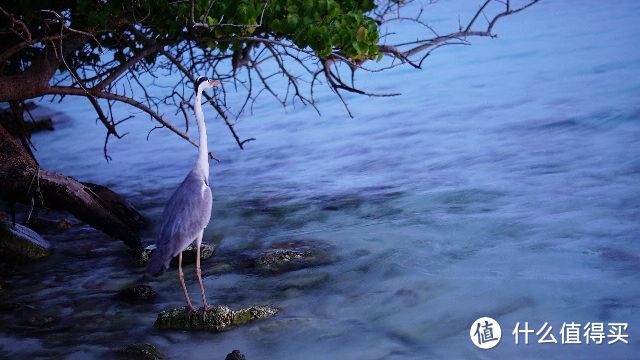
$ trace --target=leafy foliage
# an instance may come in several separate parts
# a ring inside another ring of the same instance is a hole
[[[242,141],[235,131],[232,119],[241,116],[263,94],[269,94],[284,106],[298,102],[316,107],[315,85],[326,84],[338,97],[352,117],[342,92],[376,96],[395,96],[395,93],[374,94],[359,89],[355,83],[355,71],[383,71],[406,63],[418,69],[433,51],[445,45],[469,44],[468,36],[496,37],[492,30],[499,18],[525,10],[540,0],[477,0],[466,24],[449,33],[439,33],[423,19],[424,7],[438,0],[253,0],[25,0],[0,3],[0,101],[11,102],[15,108],[25,100],[42,96],[64,97],[81,96],[88,100],[107,131],[104,148],[105,154],[110,135],[119,138],[118,125],[132,116],[117,119],[112,109],[116,104],[131,106],[150,116],[158,125],[152,129],[166,128],[195,145],[195,141],[163,115],[163,108],[168,106],[185,117],[192,102],[193,92],[189,85],[197,74],[206,74],[220,80],[222,84],[218,96],[206,99],[226,124],[240,148],[253,137]],[[416,36],[395,45],[392,24],[407,23],[417,28]],[[226,102],[228,90],[235,91],[234,99],[243,99],[240,106]],[[367,60],[380,60],[385,56],[391,60],[377,65],[365,64]],[[158,91],[148,91],[149,86],[159,85],[154,79],[164,80]],[[407,6],[410,15],[400,13]],[[150,75],[141,81],[140,75]]]
[[[135,26],[149,37],[167,44],[173,44],[194,37],[193,24],[200,25],[196,34],[202,47],[222,52],[233,51],[244,48],[248,41],[242,39],[252,36],[271,36],[291,41],[299,47],[311,49],[320,57],[327,57],[336,52],[353,60],[371,59],[379,55],[377,44],[379,36],[377,23],[368,15],[376,6],[372,0],[221,0],[217,1],[199,0],[193,2],[193,16],[191,1],[143,0],[138,1],[124,0],[79,0],[75,1],[59,1],[53,8],[48,1],[15,2],[5,9],[13,14],[21,14],[20,18],[37,36],[60,31],[59,26],[45,19],[49,13],[41,13],[42,9],[52,9],[65,18],[66,24],[71,28],[94,34],[97,41],[87,43],[86,47],[77,53],[76,61],[83,62],[98,61],[98,48],[106,48],[112,51],[115,60],[122,61],[142,50],[145,44],[130,36],[123,36],[122,32],[128,26]],[[34,55],[24,52],[22,61],[30,62]],[[151,64],[155,59],[151,57],[146,60]]]

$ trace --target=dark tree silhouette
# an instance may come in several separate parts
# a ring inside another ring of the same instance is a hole
[[[354,80],[361,72],[377,72],[404,65],[420,68],[425,60],[434,50],[447,45],[468,44],[471,37],[495,37],[493,28],[501,18],[524,10],[540,0],[485,0],[475,4],[470,18],[448,33],[440,33],[423,20],[427,7],[437,1],[309,0],[64,0],[50,1],[27,1],[3,2],[0,9],[0,102],[8,103],[15,125],[13,135],[28,149],[28,134],[24,129],[24,118],[32,118],[24,101],[45,96],[56,101],[63,101],[70,96],[86,97],[106,131],[103,156],[109,161],[108,146],[109,139],[122,137],[118,125],[132,117],[116,118],[113,106],[127,106],[152,118],[158,124],[150,130],[165,128],[196,146],[196,142],[174,124],[175,115],[187,118],[193,95],[192,86],[195,74],[204,74],[222,81],[222,86],[215,99],[206,95],[206,100],[224,122],[241,150],[252,138],[242,138],[234,129],[234,120],[251,109],[254,102],[263,94],[269,95],[284,106],[300,103],[315,108],[314,88],[327,85],[343,103],[347,112],[351,115],[342,94],[353,93],[368,96],[390,96],[398,94],[374,94],[356,86]],[[18,178],[15,173],[26,162],[9,157],[0,167],[0,197],[10,201],[34,200],[34,188],[11,187],[9,183],[25,180],[34,173],[28,171]],[[410,22],[420,29],[414,41],[394,44],[387,41],[399,24]],[[231,92],[243,99],[239,107],[232,109],[226,99]],[[68,205],[50,203],[46,205],[69,210]],[[160,111],[167,108],[176,110],[167,116]],[[7,132],[2,132],[5,143],[9,141]]]

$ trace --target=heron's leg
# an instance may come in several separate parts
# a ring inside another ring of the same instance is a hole
[[[200,260],[200,249],[202,241],[203,235],[203,231],[201,231],[196,239],[196,272],[199,283],[200,288],[203,302],[204,309],[209,311],[212,307],[208,305],[203,284],[201,273]]]
[[[194,311],[196,310],[193,306],[190,300],[186,286],[184,279],[184,275],[182,269],[182,252],[179,253],[178,262],[178,274],[184,294],[186,301],[190,311]]]

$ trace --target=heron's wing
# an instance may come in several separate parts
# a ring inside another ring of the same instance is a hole
[[[203,174],[195,169],[190,172],[182,183],[176,190],[170,199],[164,210],[162,223],[156,245],[158,249],[162,249],[168,256],[174,257],[194,240],[199,233],[206,227],[210,220],[212,204],[212,194]]]

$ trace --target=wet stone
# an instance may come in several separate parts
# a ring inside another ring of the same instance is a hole
[[[183,266],[195,263],[196,251],[195,244],[191,244],[184,250],[182,254]],[[208,259],[212,257],[215,251],[216,247],[215,245],[210,245],[202,242],[200,249],[200,260],[203,261]],[[155,251],[155,245],[148,245],[143,251],[138,261],[139,265],[143,266],[148,263],[152,253]],[[177,265],[177,257],[171,261],[170,266],[175,268]]]
[[[309,251],[294,249],[269,249],[259,256],[255,263],[259,266],[268,266],[276,264],[281,264],[289,262],[293,260],[307,258],[312,256],[312,253]]]
[[[135,284],[127,287],[119,291],[116,295],[116,299],[125,302],[133,304],[140,303],[149,303],[153,302],[156,298],[158,294],[151,286],[144,284]]]
[[[163,311],[158,314],[154,327],[164,330],[200,330],[218,332],[226,330],[233,327],[243,325],[261,319],[273,316],[281,310],[271,306],[254,306],[247,308],[234,311],[223,305],[219,305],[210,310],[206,311],[202,307],[191,313],[186,306]]]
[[[44,327],[48,327],[60,320],[53,316],[39,315],[35,315],[28,318],[27,321],[26,325],[31,326],[37,328]]]
[[[117,350],[119,356],[124,359],[147,360],[163,360],[167,357],[161,352],[153,345],[148,343],[134,343],[127,346],[121,349]]]
[[[16,310],[18,310],[24,307],[28,307],[25,304],[17,302],[7,302],[5,303],[0,303],[0,313],[7,312],[12,312]]]
[[[246,357],[238,350],[234,350],[230,353],[226,355],[225,360],[246,360]]]
[[[14,303],[6,303],[0,304],[0,311],[3,315],[6,327],[20,332],[24,332],[28,334],[38,334],[57,331],[69,328],[69,325],[63,322],[60,316],[55,314],[56,310],[52,308],[40,309],[33,306],[16,302]]]
[[[254,269],[260,272],[273,274],[296,270],[328,264],[335,261],[336,257],[333,247],[325,243],[317,241],[289,241],[274,244],[269,248],[261,251],[254,257],[252,265]]]
[[[66,219],[55,220],[42,218],[31,218],[27,224],[31,229],[41,232],[46,233],[58,233],[66,231],[71,229],[72,225],[70,221]]]
[[[36,232],[24,226],[16,223],[15,227],[6,223],[0,223],[0,253],[3,259],[12,262],[27,262],[42,259],[49,256],[52,251],[51,245]]]

